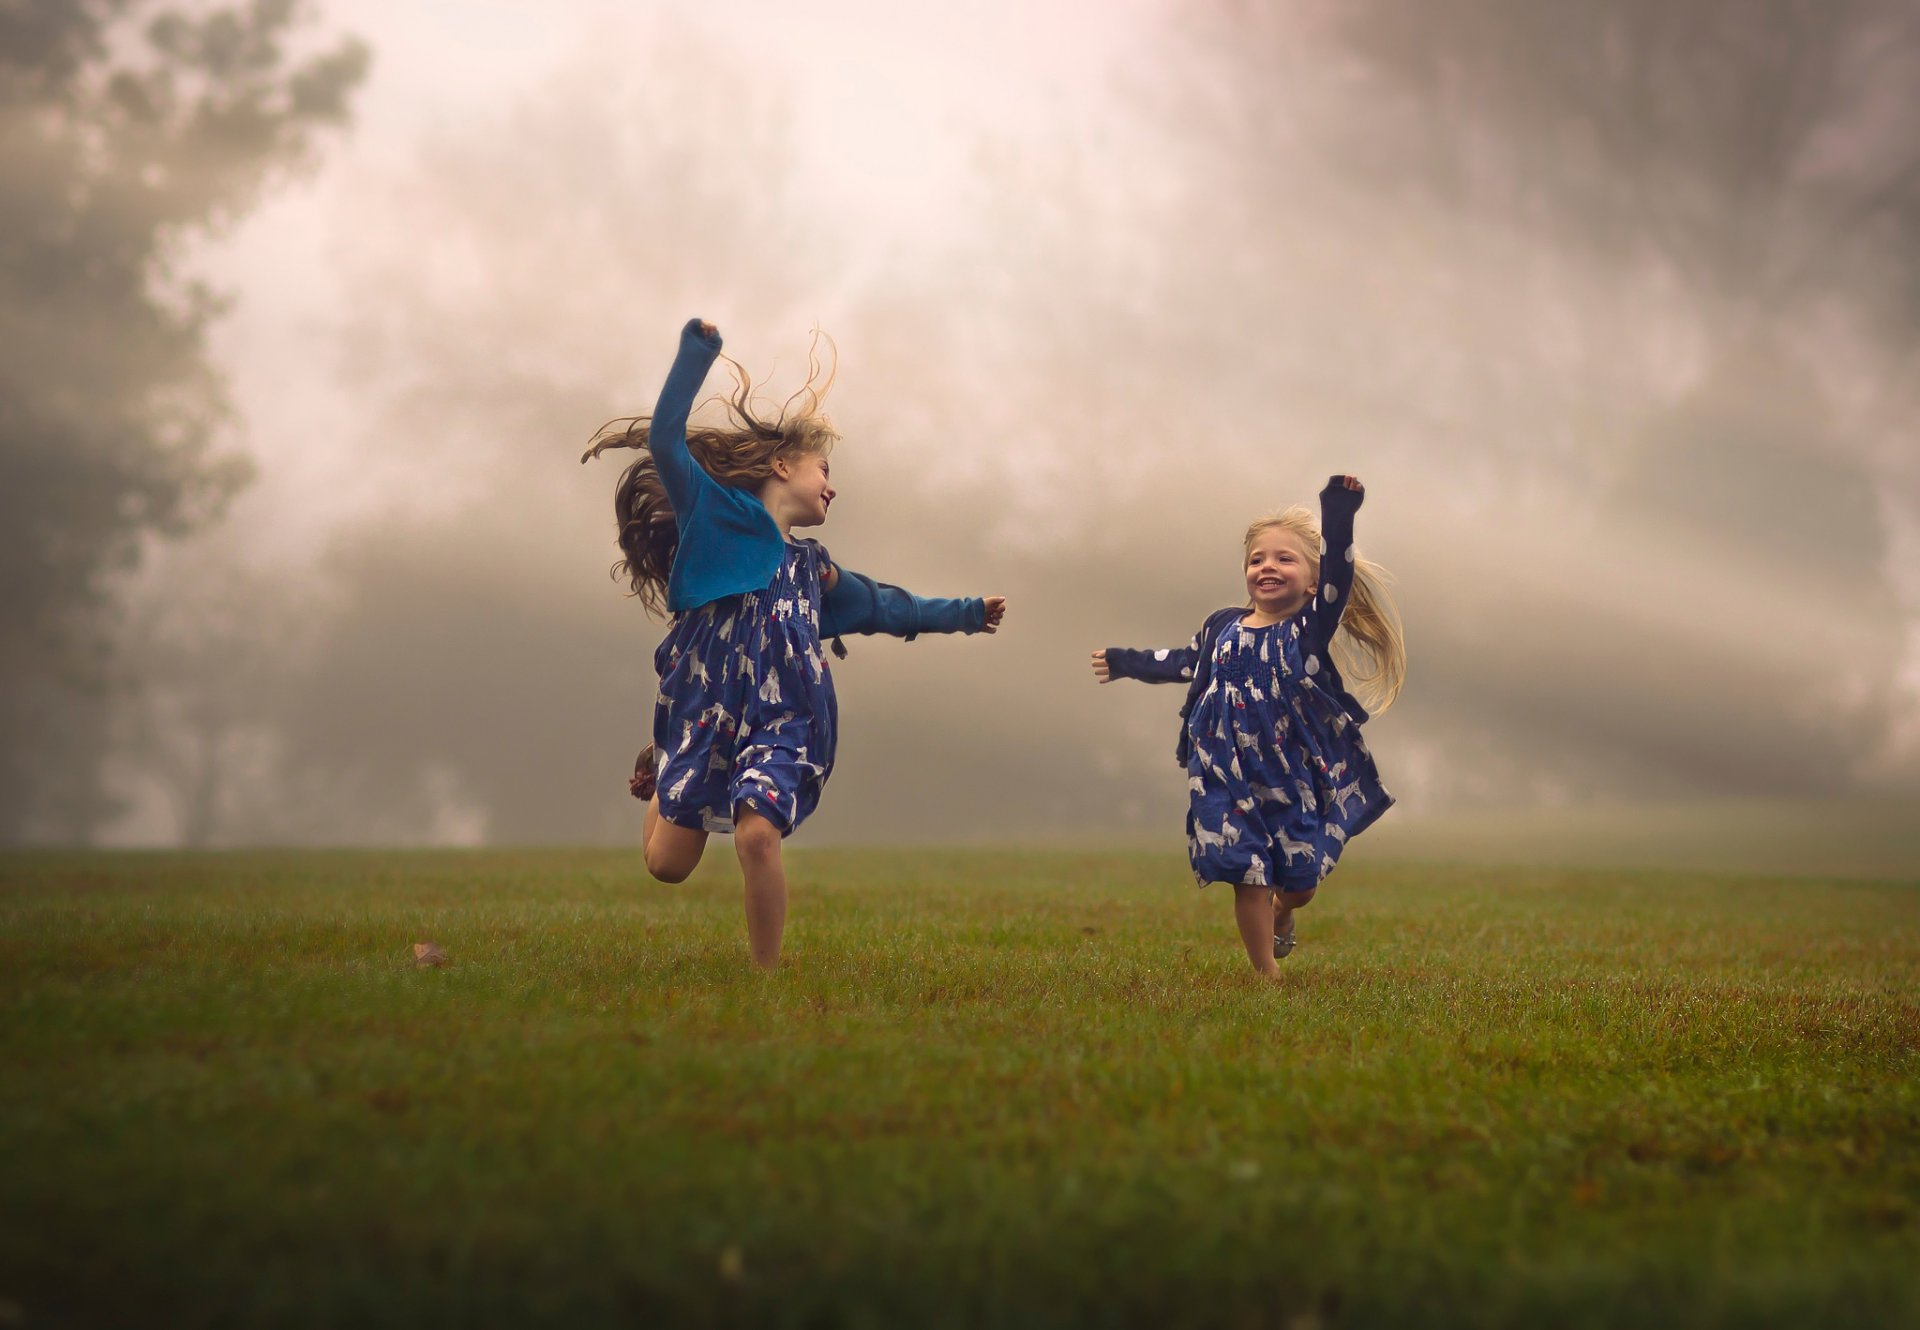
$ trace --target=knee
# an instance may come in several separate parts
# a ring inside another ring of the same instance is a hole
[[[751,815],[737,819],[735,832],[736,852],[742,862],[763,863],[779,857],[782,838],[778,827],[763,817]]]
[[[699,859],[698,852],[691,856],[664,848],[657,848],[651,844],[646,847],[643,856],[648,873],[659,882],[673,884],[684,882],[691,874]]]
[[[691,874],[692,866],[671,861],[662,856],[659,860],[650,854],[646,859],[647,871],[654,879],[662,883],[673,884],[684,882]]]
[[[1278,893],[1281,902],[1285,907],[1297,909],[1306,906],[1313,898],[1317,888],[1308,888],[1300,891],[1282,891]]]

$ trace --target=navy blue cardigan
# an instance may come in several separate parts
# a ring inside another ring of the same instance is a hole
[[[1326,674],[1321,682],[1357,724],[1366,722],[1369,714],[1345,688],[1328,647],[1345,610],[1354,575],[1353,521],[1364,495],[1332,482],[1321,492],[1322,534],[1319,580],[1313,600],[1303,608],[1310,651],[1319,656]],[[1175,758],[1184,769],[1190,757],[1190,739],[1186,722],[1209,684],[1215,646],[1223,629],[1251,612],[1244,605],[1219,609],[1209,615],[1187,648],[1148,650],[1109,647],[1104,650],[1110,678],[1131,678],[1150,683],[1185,683],[1189,686],[1180,711],[1181,723]]]
[[[697,394],[722,344],[720,335],[702,336],[697,318],[684,327],[678,353],[657,402],[649,430],[649,445],[676,519],[680,538],[668,580],[667,609],[678,614],[727,596],[763,589],[771,583],[785,556],[785,540],[757,495],[713,480],[692,455],[686,441],[686,426]],[[921,632],[979,632],[985,625],[985,610],[982,598],[924,598],[840,566],[837,584],[823,595],[820,626],[821,637],[881,633],[911,639]]]

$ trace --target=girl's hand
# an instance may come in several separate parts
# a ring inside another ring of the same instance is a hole
[[[1111,682],[1110,670],[1107,662],[1105,649],[1100,649],[1092,652],[1092,669],[1099,683],[1104,684]]]
[[[985,609],[985,619],[982,631],[989,634],[995,633],[1004,617],[1006,608],[1006,596],[988,596],[983,598]]]
[[[711,338],[715,336],[717,332],[716,326],[704,320],[698,322],[698,330],[701,337],[706,338]]]
[[[1364,486],[1357,476],[1346,475],[1336,475],[1330,478],[1329,484],[1340,486],[1348,490],[1364,494]]]

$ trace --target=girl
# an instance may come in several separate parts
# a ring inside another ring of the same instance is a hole
[[[1295,945],[1294,911],[1308,903],[1346,845],[1392,805],[1359,731],[1370,712],[1345,688],[1343,672],[1362,688],[1376,713],[1391,704],[1405,676],[1405,647],[1398,614],[1385,589],[1385,570],[1355,555],[1351,524],[1365,492],[1355,477],[1335,475],[1321,495],[1324,539],[1306,509],[1297,506],[1254,523],[1245,535],[1245,575],[1250,604],[1210,614],[1189,648],[1151,651],[1110,648],[1093,652],[1092,667],[1101,684],[1119,678],[1188,684],[1176,757],[1189,773],[1188,853],[1196,881],[1232,883],[1238,928],[1255,969],[1271,976]]]
[[[1004,597],[927,600],[834,565],[818,541],[791,539],[791,529],[823,524],[834,497],[827,455],[837,435],[818,409],[828,383],[815,388],[818,368],[775,420],[755,414],[747,376],[738,366],[727,426],[687,428],[693,401],[723,343],[713,325],[694,319],[683,329],[680,348],[652,416],[620,419],[599,430],[583,462],[612,446],[647,450],[624,473],[615,494],[621,559],[615,566],[650,613],[671,612],[671,627],[654,655],[659,684],[651,742],[641,753],[629,789],[648,802],[643,834],[646,867],[661,882],[682,882],[699,862],[710,832],[732,833],[744,876],[747,925],[753,960],[766,969],[778,962],[787,906],[780,843],[813,811],[833,766],[838,708],[822,641],[845,633],[996,632],[1006,609]]]

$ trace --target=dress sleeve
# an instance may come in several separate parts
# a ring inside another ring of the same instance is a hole
[[[1187,647],[1154,649],[1105,648],[1105,654],[1110,679],[1132,679],[1152,683],[1186,683],[1192,680],[1202,649],[1201,634],[1197,633]]]
[[[717,332],[707,337],[700,333],[700,320],[694,319],[683,328],[679,351],[658,399],[649,425],[648,444],[676,519],[683,521],[692,509],[696,493],[703,484],[715,484],[694,459],[686,442],[686,428],[695,398],[723,342]]]
[[[1318,584],[1312,615],[1313,627],[1319,643],[1325,644],[1330,641],[1342,618],[1354,579],[1356,557],[1353,539],[1354,517],[1363,500],[1363,493],[1331,481],[1320,494],[1323,532]]]

